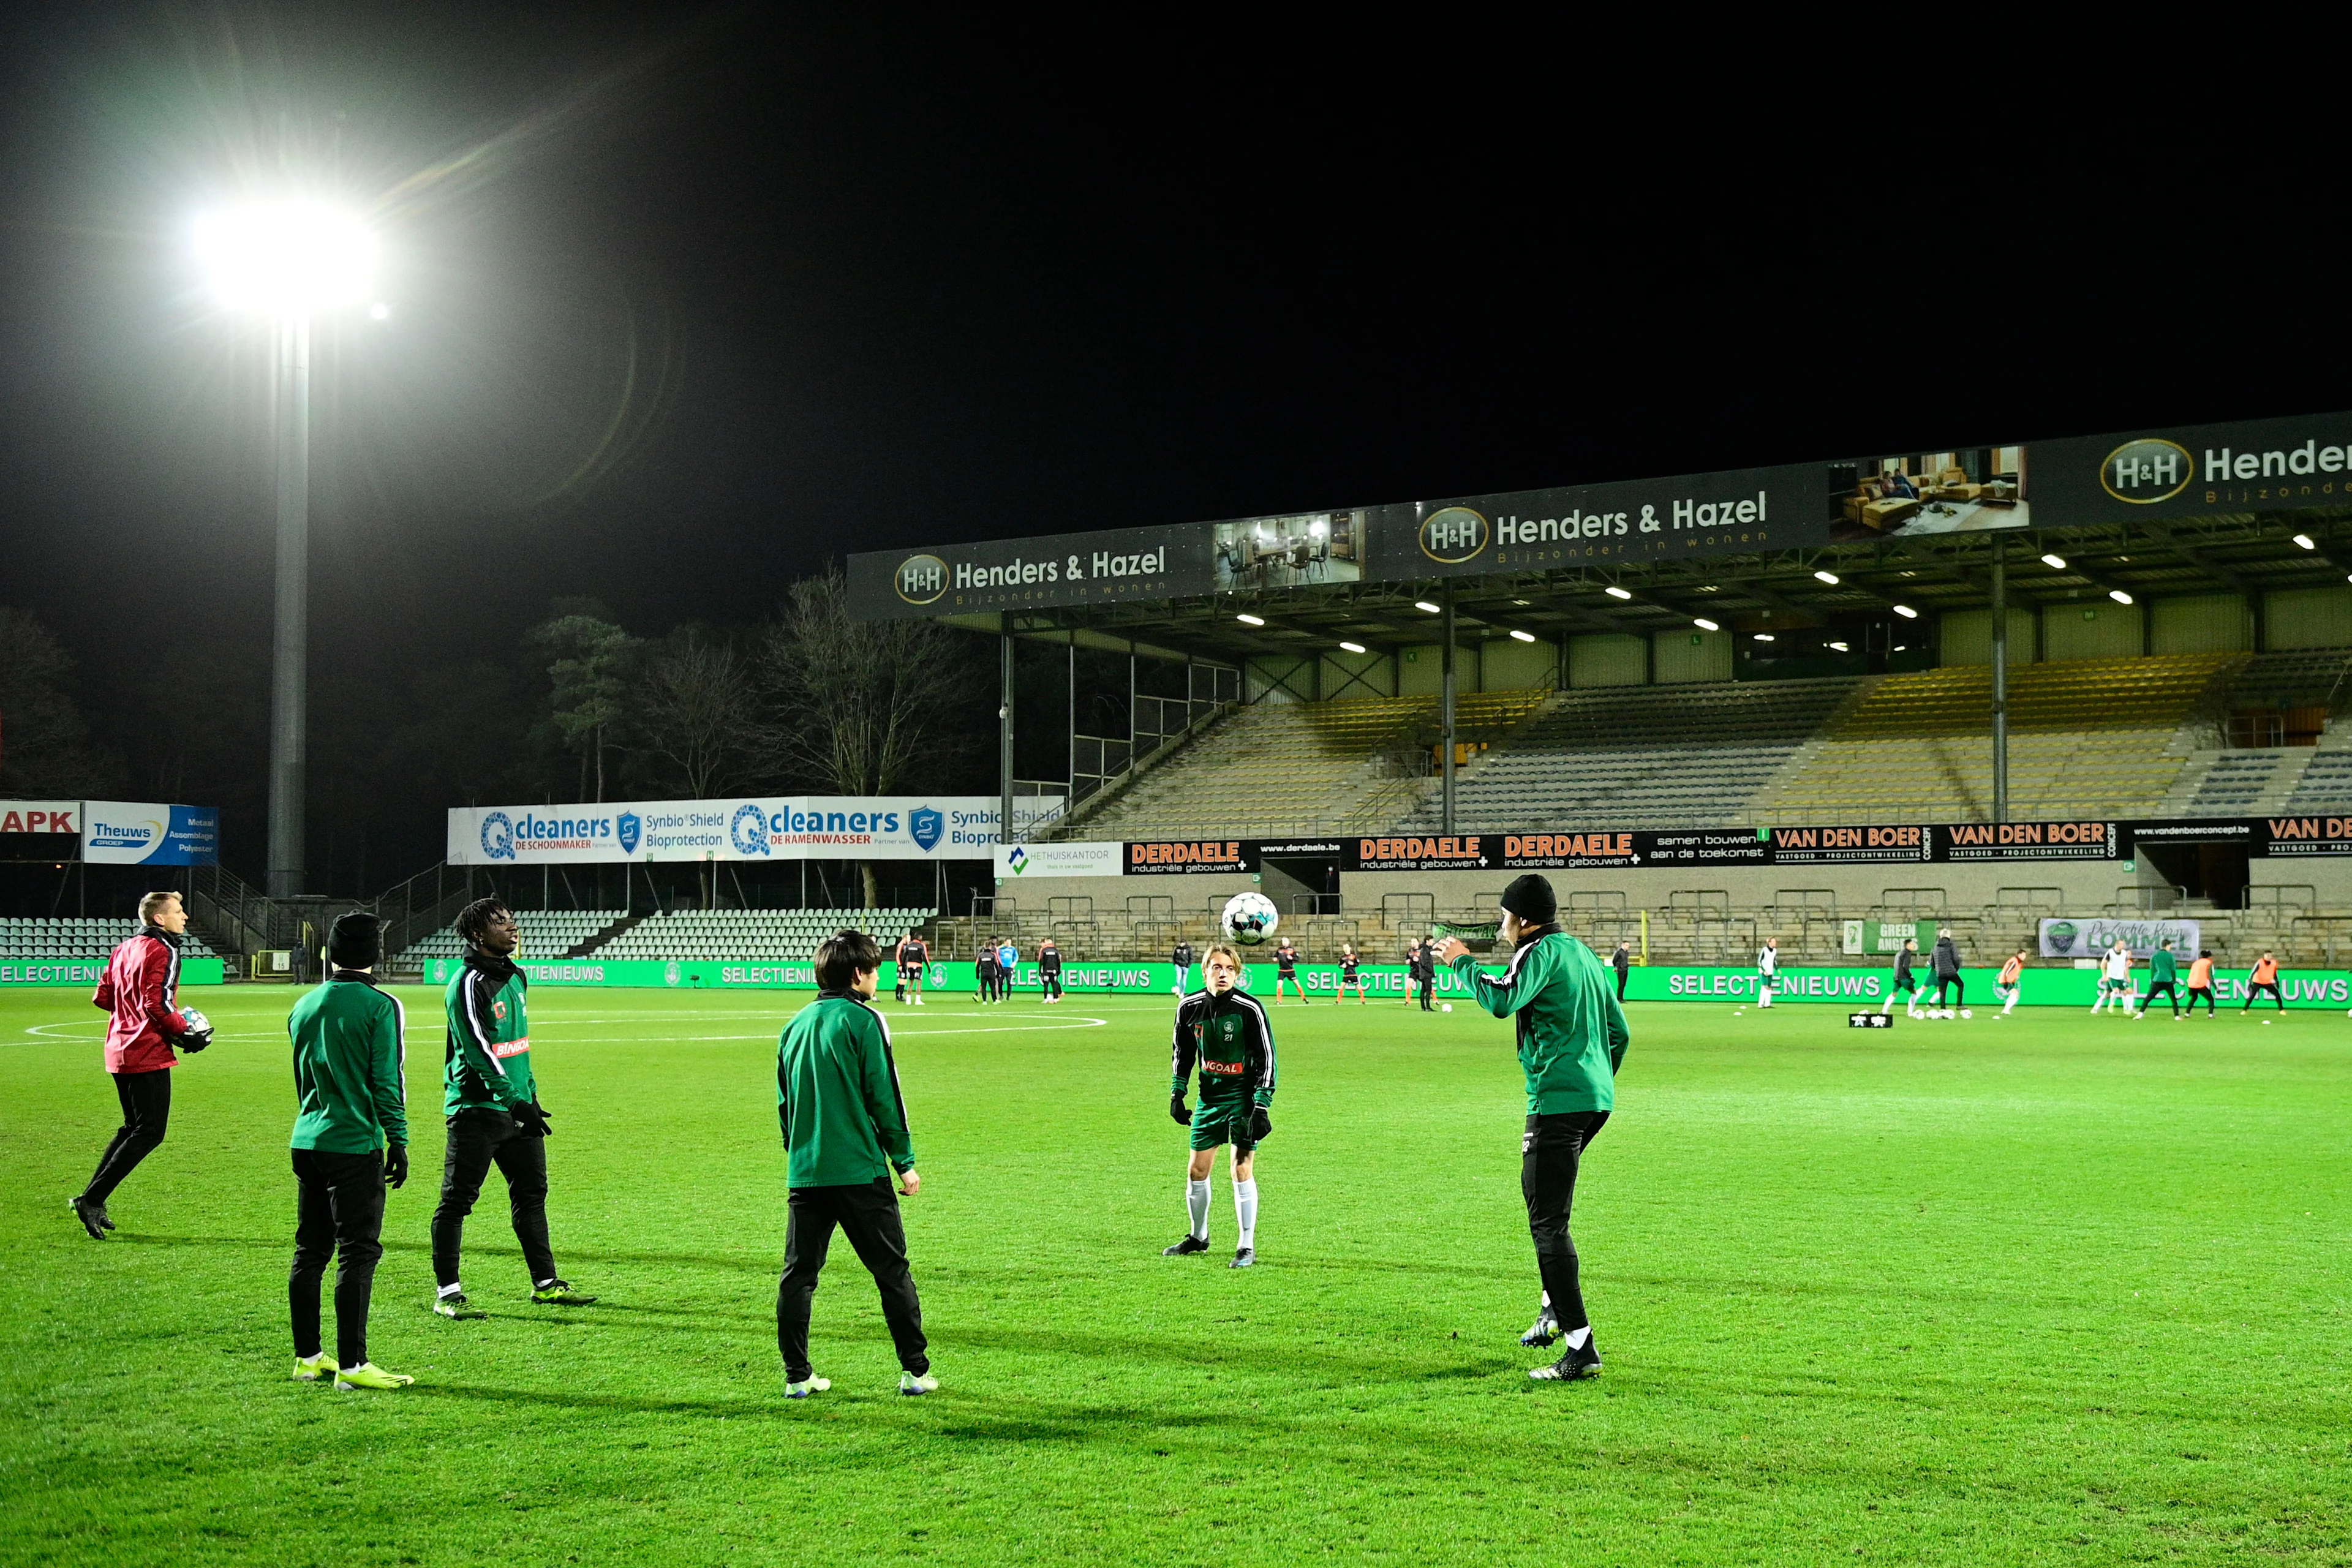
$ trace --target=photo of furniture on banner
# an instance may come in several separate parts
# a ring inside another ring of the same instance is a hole
[[[1360,582],[1363,577],[1365,515],[1359,510],[1313,513],[1242,520],[1213,524],[1216,590],[1222,592],[1286,587],[1308,584]]]
[[[1886,455],[1830,464],[1828,472],[1829,521],[1833,538],[1843,540],[2028,527],[2031,520],[2027,493],[2027,448],[2021,445],[1915,454]]]

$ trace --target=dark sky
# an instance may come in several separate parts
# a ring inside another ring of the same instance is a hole
[[[393,319],[322,329],[314,584],[314,658],[387,676],[472,644],[502,646],[556,594],[601,595],[638,632],[756,616],[791,578],[848,549],[1233,515],[2344,405],[2338,136],[2285,89],[2231,108],[2137,76],[1955,55],[1946,73],[1841,44],[1698,58],[1689,43],[1336,15],[1316,33],[1188,10],[1048,24],[980,7],[627,8],[564,5],[22,7],[0,45],[0,601],[40,613],[85,663],[94,709],[153,623],[203,649],[266,648],[270,539],[259,336],[195,289],[187,226],[205,205],[303,173],[381,210]]]

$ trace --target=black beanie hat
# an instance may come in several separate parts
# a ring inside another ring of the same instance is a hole
[[[1551,922],[1556,917],[1558,907],[1556,897],[1549,880],[1540,875],[1530,873],[1521,875],[1511,882],[1501,896],[1501,907],[1524,921],[1539,924]]]
[[[362,910],[353,910],[338,917],[330,929],[326,944],[326,956],[331,963],[340,968],[357,969],[373,967],[381,957],[380,920],[374,915]]]

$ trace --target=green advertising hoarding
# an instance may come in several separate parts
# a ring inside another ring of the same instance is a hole
[[[0,987],[63,986],[94,988],[105,971],[107,959],[37,960],[0,956]],[[179,981],[182,985],[215,985],[224,984],[226,962],[218,957],[183,959]]]

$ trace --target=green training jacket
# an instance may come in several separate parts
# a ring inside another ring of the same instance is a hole
[[[887,1026],[879,1013],[852,994],[825,992],[789,1020],[780,1037],[776,1078],[780,1130],[789,1152],[788,1183],[794,1187],[860,1184],[914,1168],[915,1155]]]
[[[444,993],[447,1026],[445,1115],[467,1110],[510,1110],[517,1105],[536,1101],[527,1014],[527,979],[510,960],[472,951]]]
[[[2176,955],[2169,950],[2158,946],[2151,954],[2151,984],[2173,982],[2177,980],[2177,965]]]
[[[1523,938],[1500,977],[1481,971],[1475,958],[1465,954],[1452,965],[1481,1006],[1496,1017],[1515,1016],[1518,1058],[1525,1076],[1529,1115],[1613,1109],[1613,1077],[1630,1041],[1629,1030],[1604,965],[1583,943],[1550,925]]]
[[[326,983],[308,992],[296,1003],[288,1020],[299,1109],[289,1147],[337,1153],[370,1153],[409,1142],[404,1103],[404,1012],[397,999],[377,989],[371,977],[336,969]]]

